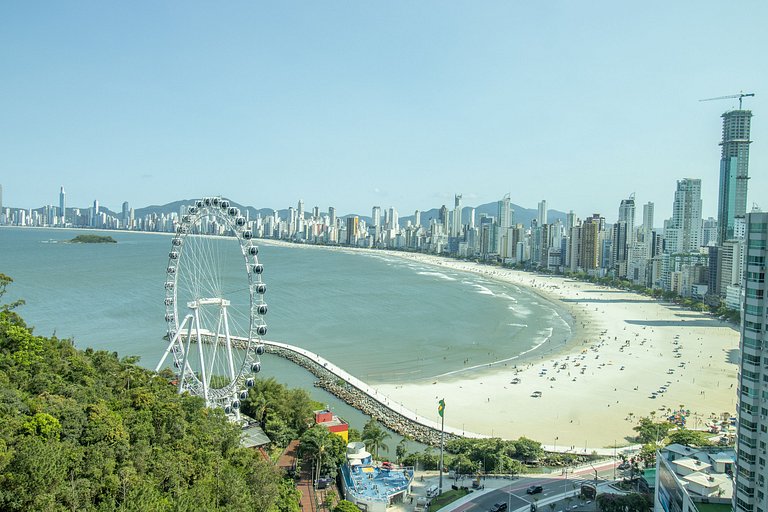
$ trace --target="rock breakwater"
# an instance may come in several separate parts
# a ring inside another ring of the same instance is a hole
[[[326,390],[356,409],[375,418],[388,428],[401,435],[432,446],[438,446],[440,442],[440,430],[403,415],[389,407],[386,399],[375,398],[364,390],[343,379],[329,370],[325,366],[307,356],[282,347],[266,344],[265,348],[267,353],[273,354],[290,361],[307,370],[319,379],[314,385]],[[458,437],[454,434],[446,432],[444,436],[445,442]]]

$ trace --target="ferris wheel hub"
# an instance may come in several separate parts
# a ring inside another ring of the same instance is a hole
[[[218,305],[224,307],[230,306],[230,301],[226,299],[220,298],[201,298],[193,301],[187,302],[187,307],[191,309],[196,309],[201,306],[210,305]]]

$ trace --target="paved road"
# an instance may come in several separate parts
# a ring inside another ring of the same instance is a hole
[[[578,494],[581,484],[586,482],[595,483],[595,470],[600,483],[613,479],[615,462],[611,461],[594,467],[581,468],[573,472],[545,475],[522,477],[511,482],[488,480],[482,482],[485,486],[485,490],[473,494],[451,506],[441,509],[447,512],[482,512],[489,511],[494,503],[508,503],[510,512],[524,508],[528,509],[532,502],[536,502],[540,512],[548,512],[552,509],[547,505],[556,497],[562,497],[567,494],[574,495]],[[578,500],[556,500],[555,512],[588,512],[595,509],[592,504],[577,506]],[[543,492],[532,495],[526,493],[526,489],[534,485],[539,485],[543,487]],[[458,485],[471,485],[471,480],[459,481]],[[543,503],[547,503],[546,509],[541,508]]]

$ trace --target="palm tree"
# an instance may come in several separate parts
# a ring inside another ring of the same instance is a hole
[[[363,441],[369,449],[373,452],[374,458],[378,460],[378,453],[380,448],[388,452],[388,446],[383,442],[391,437],[390,433],[380,427],[377,421],[372,418],[364,427],[362,435]]]
[[[302,452],[310,454],[315,460],[317,469],[312,478],[316,486],[320,477],[323,460],[326,452],[330,450],[331,444],[330,434],[321,427],[318,429],[310,429],[302,436],[300,445]]]

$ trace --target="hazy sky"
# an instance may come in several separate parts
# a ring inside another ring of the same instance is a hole
[[[701,177],[705,216],[716,215],[721,112],[739,105],[736,100],[698,102],[703,98],[755,91],[744,105],[754,111],[748,200],[768,209],[768,124],[765,120],[768,74],[768,3],[761,1],[728,2],[504,1],[310,1],[302,2],[163,2],[9,1],[0,3],[0,178],[6,206],[33,207],[57,203],[59,186],[64,185],[70,206],[87,206],[95,199],[115,210],[125,199],[136,207],[216,194],[258,207],[284,208],[303,198],[306,207],[334,205],[339,213],[369,213],[371,205],[395,206],[402,215],[452,202],[453,193],[463,193],[466,206],[493,201],[510,191],[513,202],[529,207],[546,198],[550,207],[584,216],[599,211],[610,222],[616,220],[619,200],[635,191],[638,203],[656,202],[656,226],[670,213],[676,179]]]

